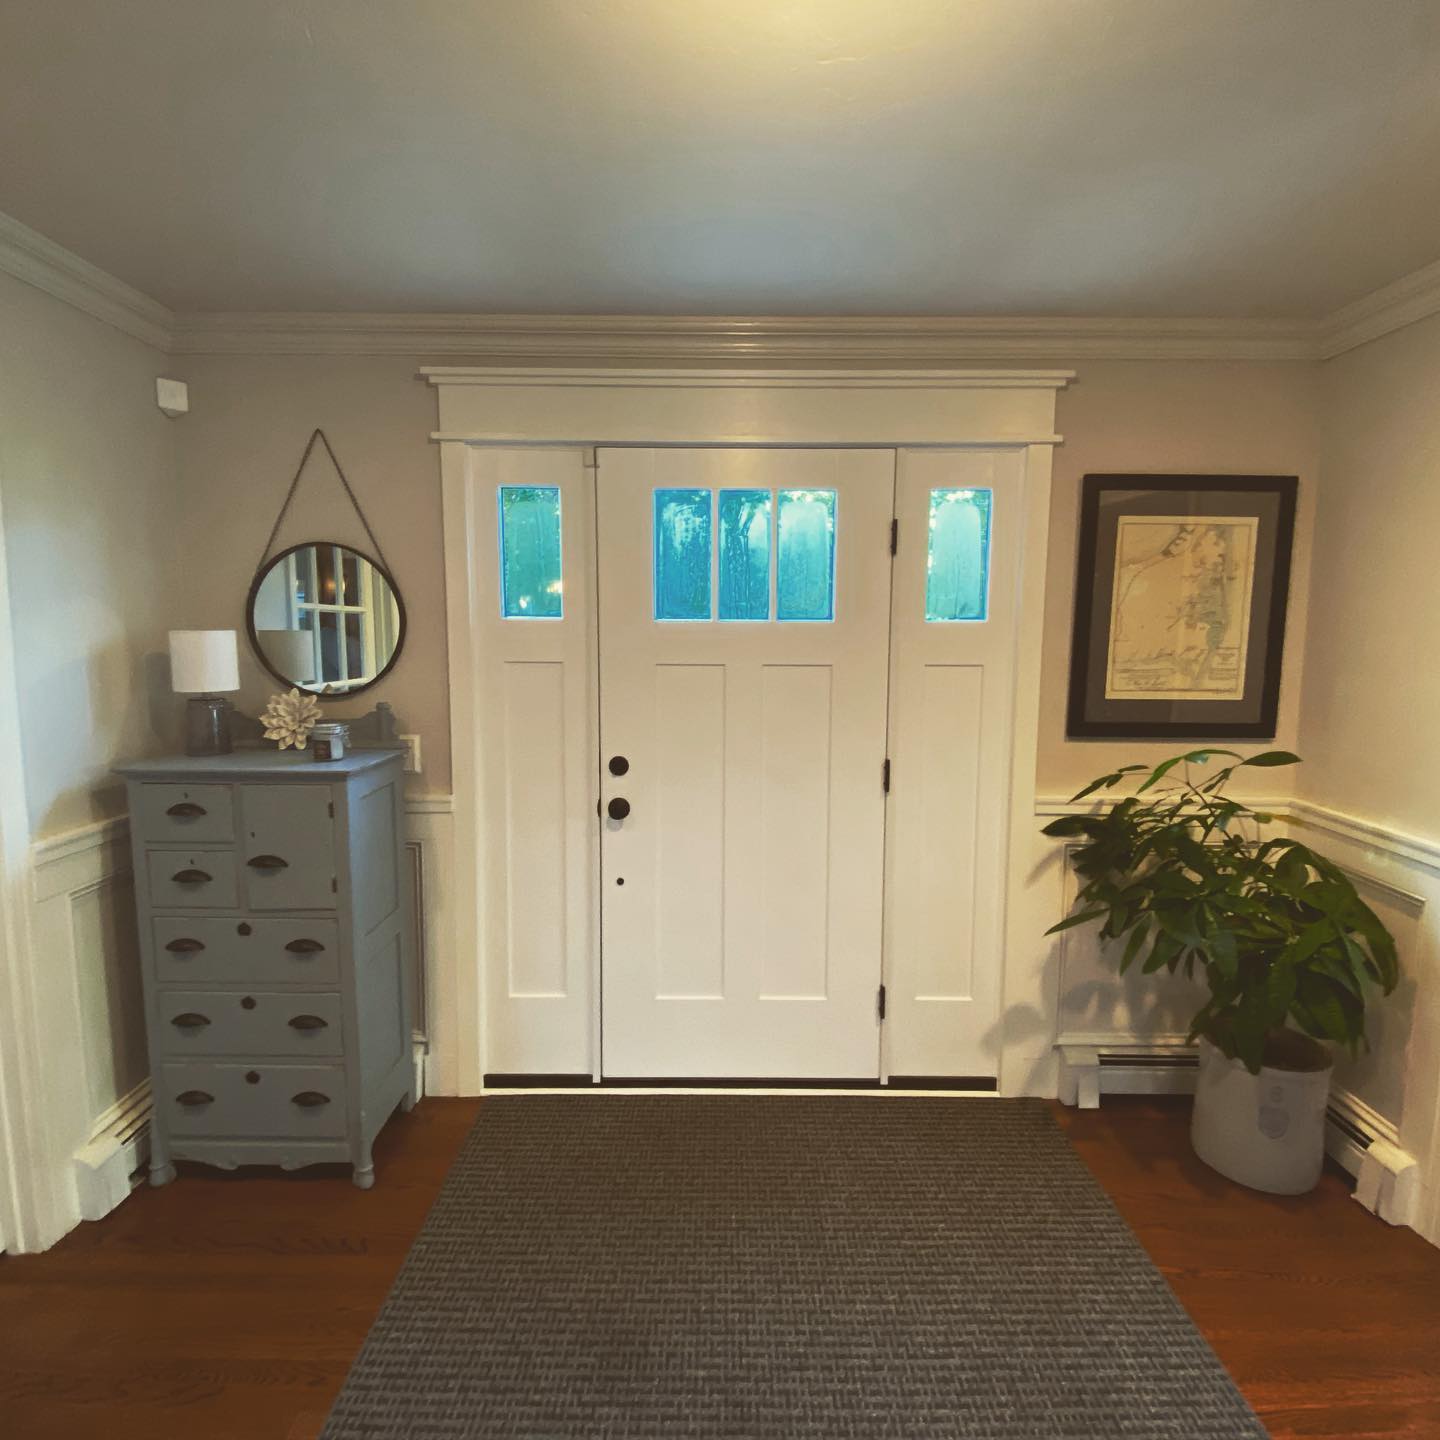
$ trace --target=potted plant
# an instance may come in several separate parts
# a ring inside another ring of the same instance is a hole
[[[1263,828],[1272,819],[1224,793],[1236,769],[1299,764],[1295,754],[1274,750],[1245,759],[1232,751],[1205,748],[1174,757],[1152,768],[1132,764],[1097,779],[1074,796],[1076,802],[1145,774],[1133,792],[1097,813],[1066,815],[1044,826],[1044,834],[1076,841],[1073,860],[1081,882],[1077,910],[1047,934],[1099,920],[1102,940],[1122,943],[1119,970],[1183,972],[1208,984],[1209,997],[1192,1018],[1188,1039],[1199,1042],[1200,1070],[1192,1122],[1192,1143],[1201,1159],[1233,1180],[1270,1193],[1297,1194],[1314,1188],[1323,1162],[1324,1119],[1333,1056],[1323,1041],[1344,1045],[1353,1055],[1363,1046],[1366,993],[1372,985],[1389,994],[1399,979],[1394,940],[1338,865],[1293,838],[1266,838]],[[1217,758],[1233,762],[1199,777],[1191,771]]]

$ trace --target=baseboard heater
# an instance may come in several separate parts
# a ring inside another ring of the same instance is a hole
[[[537,1074],[491,1073],[482,1077],[486,1090],[521,1089],[572,1089],[576,1090],[619,1089],[785,1089],[873,1091],[884,1090],[917,1090],[963,1092],[995,1092],[999,1086],[996,1078],[983,1076],[892,1076],[887,1083],[865,1079],[666,1077],[606,1077],[598,1081],[588,1074]]]

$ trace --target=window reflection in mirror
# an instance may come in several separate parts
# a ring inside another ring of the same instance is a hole
[[[249,620],[254,642],[268,668],[285,683],[314,693],[349,694],[370,685],[390,667],[403,640],[404,620],[399,598],[387,573],[367,557],[334,542],[312,542],[292,548],[271,561],[251,593]]]

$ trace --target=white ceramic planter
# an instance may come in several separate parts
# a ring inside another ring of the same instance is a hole
[[[1253,1189],[1276,1194],[1302,1194],[1318,1184],[1324,1157],[1324,1126],[1332,1068],[1300,1071],[1263,1066],[1258,1075],[1252,1075],[1239,1060],[1231,1060],[1203,1038],[1199,1043],[1200,1067],[1192,1119],[1191,1142],[1199,1158],[1223,1175]]]

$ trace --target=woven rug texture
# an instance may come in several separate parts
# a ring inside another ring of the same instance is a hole
[[[1259,1440],[1267,1433],[1041,1101],[880,1097],[532,1095],[487,1100],[332,1410],[322,1440],[993,1440]]]

